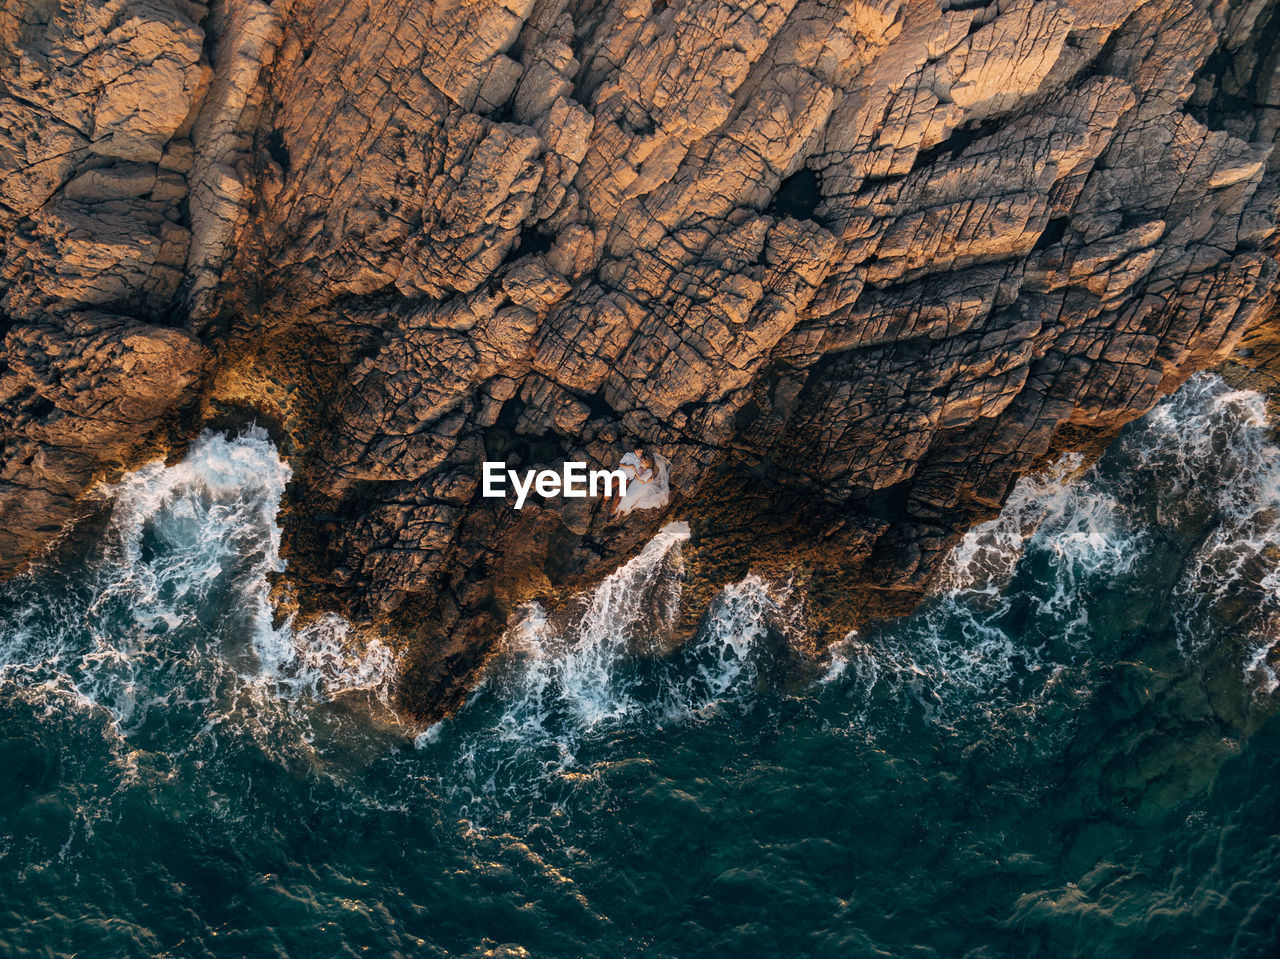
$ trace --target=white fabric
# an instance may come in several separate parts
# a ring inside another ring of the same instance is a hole
[[[643,470],[639,459],[632,450],[622,457],[619,467],[627,473],[628,478],[626,495],[621,498],[618,503],[617,514],[629,513],[633,509],[648,509],[665,507],[669,500],[669,488],[668,479],[669,463],[662,455],[652,454],[655,470]],[[643,481],[648,476],[648,482]]]

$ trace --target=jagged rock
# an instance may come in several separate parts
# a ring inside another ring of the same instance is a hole
[[[279,422],[297,477],[285,523],[292,573],[307,602],[413,627],[403,701],[426,717],[456,705],[515,604],[602,576],[671,516],[692,519],[690,612],[750,566],[807,581],[826,598],[813,633],[834,636],[860,618],[909,609],[960,532],[999,508],[1015,477],[1059,451],[1110,434],[1196,370],[1220,361],[1273,302],[1280,159],[1280,10],[1274,0],[992,0],[803,0],[751,5],[710,0],[527,0],[415,3],[326,0],[284,8],[255,1],[46,4],[6,0],[0,18],[5,54],[0,103],[1,306],[8,322],[4,466],[11,569],[55,531],[94,474],[121,457],[118,426],[143,445],[170,409],[186,410],[185,429],[238,403]],[[656,446],[671,462],[671,506],[612,525],[593,503],[539,500],[520,512],[478,495],[480,462],[491,457],[526,467],[573,458],[607,465],[632,444]],[[140,405],[99,436],[89,410],[123,404],[117,371],[134,354],[171,365],[173,377],[151,373]],[[133,346],[108,358],[88,309],[128,315]]]
[[[148,325],[110,314],[88,313],[68,315],[60,324],[20,325],[8,331],[0,355],[0,425],[4,438],[4,460],[0,476],[0,571],[8,575],[78,514],[77,499],[96,477],[140,452],[138,443],[167,416],[199,380],[208,352],[186,332]]]

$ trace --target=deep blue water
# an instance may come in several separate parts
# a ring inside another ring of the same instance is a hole
[[[0,956],[973,956],[1272,956],[1280,953],[1280,695],[1264,652],[1276,640],[1280,594],[1280,460],[1262,419],[1262,399],[1201,376],[1124,434],[1096,467],[1075,478],[1072,461],[1020,484],[1001,518],[967,537],[938,592],[913,617],[850,637],[823,660],[799,666],[778,649],[802,621],[804,598],[753,578],[725,590],[697,640],[664,655],[655,641],[678,607],[680,526],[672,526],[561,623],[531,608],[461,715],[427,731],[400,726],[385,705],[395,657],[334,621],[273,627],[267,573],[278,568],[276,508],[289,472],[262,435],[203,438],[180,465],[149,465],[111,491],[113,523],[88,555],[5,586],[0,614]]]

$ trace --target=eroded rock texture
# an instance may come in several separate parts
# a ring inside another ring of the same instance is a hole
[[[279,424],[297,473],[287,524],[293,575],[309,602],[414,627],[405,704],[426,716],[455,705],[516,602],[600,576],[674,515],[695,520],[689,608],[753,565],[810,585],[818,635],[914,603],[961,530],[997,510],[1015,477],[1054,452],[1113,432],[1192,372],[1222,359],[1273,301],[1280,103],[1280,17],[1275,0],[950,0],[746,3],[605,0],[217,2],[3,0],[0,150],[4,354],[3,567],[10,571],[61,523],[79,491],[179,408],[207,418],[247,405]],[[572,458],[607,465],[637,442],[657,448],[673,463],[671,508],[610,525],[596,503],[556,499],[514,510],[478,496],[481,460],[529,466]]]

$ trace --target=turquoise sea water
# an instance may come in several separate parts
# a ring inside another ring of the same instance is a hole
[[[652,644],[677,607],[681,526],[670,527],[561,623],[532,608],[508,636],[508,649],[460,715],[427,731],[399,726],[384,704],[395,660],[377,643],[360,649],[339,620],[273,627],[265,576],[278,566],[275,510],[289,473],[263,435],[203,438],[180,465],[146,467],[110,491],[113,522],[87,556],[7,585],[0,603],[0,956],[974,956],[1273,956],[1280,951],[1280,695],[1264,654],[1280,623],[1280,461],[1263,425],[1261,399],[1201,376],[1123,435],[1097,466],[1072,483],[1072,462],[1021,483],[1000,519],[972,532],[953,557],[943,586],[912,618],[852,636],[824,660],[799,666],[778,652],[802,598],[752,578],[725,590],[697,640],[665,657]]]

